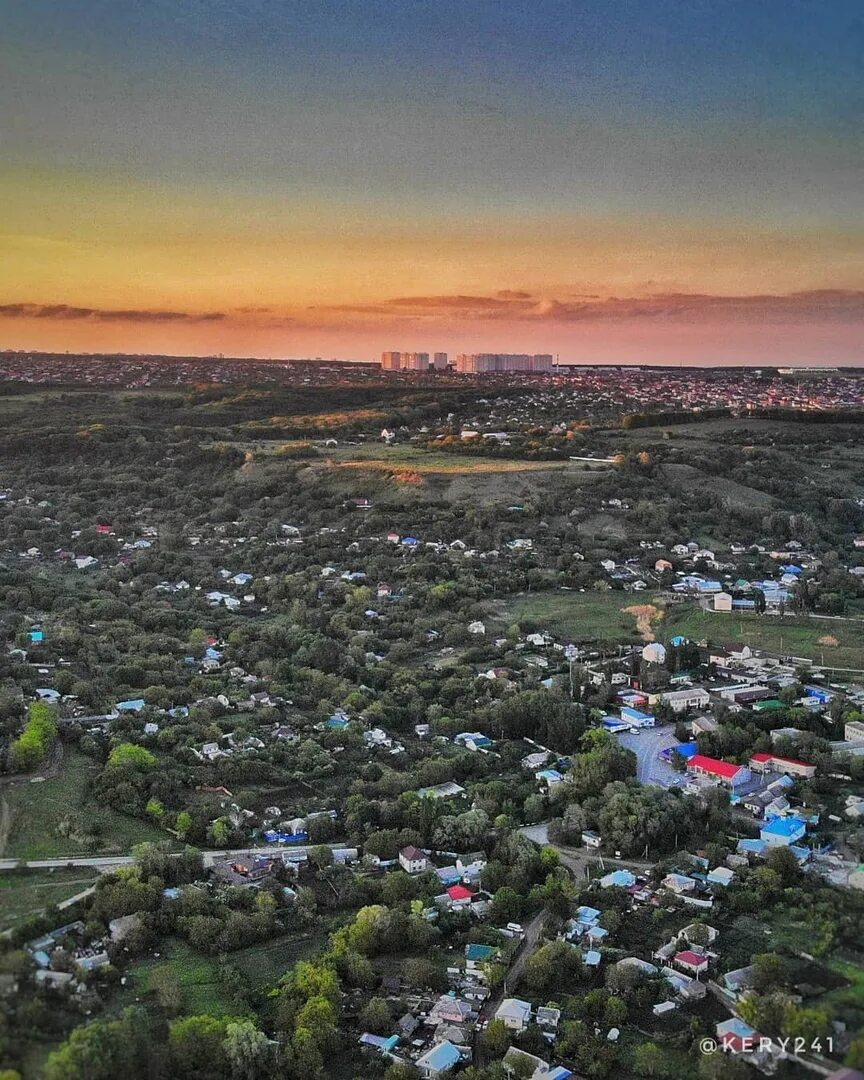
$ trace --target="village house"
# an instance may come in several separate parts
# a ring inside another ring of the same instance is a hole
[[[532,1014],[532,1008],[531,1003],[520,999],[506,998],[501,1002],[495,1014],[495,1019],[501,1020],[507,1029],[519,1033],[525,1030],[530,1022]]]
[[[416,847],[410,845],[403,848],[399,853],[398,859],[400,865],[405,872],[411,874],[421,873],[429,867],[429,861],[425,854]]]

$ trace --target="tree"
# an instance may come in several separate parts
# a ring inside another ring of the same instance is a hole
[[[763,993],[784,984],[784,962],[777,954],[770,953],[768,954],[759,954],[753,958],[753,989],[758,993]]]
[[[312,848],[309,853],[309,858],[312,863],[320,869],[333,864],[333,853],[331,848],[326,845],[319,845]]]
[[[180,839],[185,839],[189,832],[192,826],[192,818],[188,811],[182,810],[177,815],[175,825],[176,831]]]
[[[46,755],[57,735],[58,729],[55,710],[42,701],[31,703],[28,713],[28,718],[22,733],[10,746],[10,766],[12,771],[29,771],[37,767]]]
[[[238,1080],[254,1080],[263,1074],[271,1053],[268,1037],[250,1020],[238,1020],[227,1025],[223,1042],[223,1048],[232,1077]]]
[[[308,1028],[298,1027],[294,1034],[291,1043],[294,1059],[295,1072],[298,1077],[317,1077],[323,1069],[323,1058],[316,1038]]]
[[[390,1008],[386,1000],[380,997],[372,997],[360,1013],[359,1024],[364,1030],[374,1034],[385,1034],[391,1028],[392,1020]]]
[[[752,1074],[747,1064],[740,1058],[721,1052],[715,1052],[701,1055],[698,1068],[699,1080],[748,1080]]]
[[[851,1042],[848,1049],[844,1064],[852,1068],[861,1070],[864,1069],[864,1038],[859,1037]]]
[[[510,1039],[507,1027],[501,1019],[493,1019],[489,1023],[482,1036],[482,1041],[485,1057],[501,1060],[510,1045]]]
[[[149,1044],[154,1041],[145,1010],[139,1008],[129,1008],[116,1020],[96,1020],[73,1030],[66,1042],[50,1055],[44,1069],[44,1080],[114,1080],[119,1076],[134,1076],[141,1069],[146,1067]]]
[[[110,752],[107,764],[112,769],[135,771],[145,771],[151,769],[156,763],[156,756],[144,747],[131,743],[125,742],[117,745]]]
[[[542,992],[568,985],[568,981],[581,972],[581,961],[578,951],[571,945],[563,941],[556,940],[536,950],[527,961],[524,977],[527,985],[537,992]]]
[[[793,1004],[789,1004],[784,1011],[782,1025],[783,1033],[792,1038],[799,1038],[804,1039],[806,1045],[810,1046],[818,1040],[825,1038],[830,1032],[830,1015],[825,1009],[817,1008],[806,1008]]]
[[[228,1067],[228,1059],[223,1045],[229,1020],[208,1015],[194,1015],[174,1021],[169,1028],[169,1052],[177,1074],[197,1080],[226,1076]]]
[[[640,1076],[653,1077],[661,1077],[669,1075],[668,1064],[662,1051],[653,1041],[640,1044],[634,1051],[632,1059],[634,1071]]]
[[[503,886],[497,890],[494,895],[490,913],[493,924],[505,924],[512,921],[517,921],[521,916],[524,903],[523,899],[517,891],[507,886]]]

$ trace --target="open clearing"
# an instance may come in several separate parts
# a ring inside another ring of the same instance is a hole
[[[52,870],[19,870],[0,874],[0,929],[8,929],[46,908],[59,903],[89,888],[96,881],[96,874],[83,868],[59,868]]]
[[[693,603],[665,606],[662,597],[648,593],[633,594],[616,591],[573,591],[558,590],[522,594],[496,606],[494,616],[502,627],[516,622],[524,628],[526,623],[547,630],[563,639],[578,642],[620,639],[649,640],[645,632],[649,629],[643,608],[654,607],[650,620],[650,633],[661,642],[679,634],[694,641],[708,640],[715,642],[737,640],[768,652],[811,659],[817,664],[842,668],[864,669],[864,622],[808,618],[796,615],[777,616],[735,615],[705,611]],[[836,640],[836,645],[827,644],[830,639]]]
[[[165,840],[166,835],[143,821],[128,817],[90,800],[86,792],[88,781],[98,773],[98,766],[74,748],[67,746],[61,770],[57,776],[40,783],[18,783],[8,786],[5,795],[12,819],[4,857],[28,860],[78,854],[93,854],[127,852],[135,844],[149,840]],[[60,830],[74,818],[78,819],[88,835],[79,837],[77,829],[72,829],[67,836]]]
[[[864,621],[857,622],[828,619],[810,619],[800,616],[762,616],[742,614],[733,615],[708,611],[689,605],[682,605],[669,609],[666,622],[666,633],[680,634],[693,640],[709,639],[716,642],[736,640],[766,651],[810,659],[820,665],[864,669]],[[820,644],[820,639],[830,638],[837,640],[837,645]]]
[[[628,638],[634,642],[642,639],[642,633],[638,625],[639,613],[627,612],[627,608],[654,606],[658,608],[658,616],[662,617],[662,602],[650,594],[640,592],[638,604],[634,604],[634,594],[611,590],[591,592],[567,591],[554,591],[527,593],[517,596],[500,609],[500,618],[503,623],[534,624],[539,628],[548,630],[560,637],[575,642],[585,642]],[[658,617],[652,619],[653,632],[657,635]]]

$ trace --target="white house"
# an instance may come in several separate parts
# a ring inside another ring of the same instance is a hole
[[[501,1020],[508,1029],[518,1032],[523,1032],[530,1022],[532,1011],[532,1007],[530,1003],[521,999],[505,998],[495,1013],[495,1018]]]
[[[648,663],[656,663],[661,664],[665,662],[666,656],[666,651],[664,646],[658,642],[651,642],[642,649],[642,658]]]
[[[401,850],[398,857],[400,866],[409,874],[414,874],[422,872],[427,869],[429,865],[429,861],[424,853],[413,845],[409,845]]]

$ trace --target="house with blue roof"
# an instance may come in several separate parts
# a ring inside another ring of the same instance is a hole
[[[555,787],[564,782],[565,778],[558,770],[549,768],[535,772],[535,778],[546,786],[550,790]]]
[[[631,871],[624,869],[618,869],[606,875],[599,880],[599,883],[602,888],[614,887],[627,888],[636,883],[636,877]]]
[[[621,707],[621,719],[631,727],[640,728],[653,727],[656,723],[656,718],[653,714],[645,713],[638,709],[628,706]]]
[[[786,846],[796,843],[806,835],[807,824],[803,819],[796,817],[777,817],[764,824],[760,830],[760,839],[771,847]]]
[[[399,1041],[399,1036],[395,1034],[387,1038],[377,1035],[364,1032],[358,1039],[360,1044],[372,1047],[383,1055],[387,1055],[391,1053]]]
[[[434,1080],[453,1069],[461,1060],[461,1053],[454,1044],[446,1040],[435,1045],[418,1059],[415,1064],[421,1075],[426,1080]]]
[[[134,713],[142,710],[146,704],[144,699],[131,699],[126,701],[118,702],[115,706],[116,711],[122,713]]]

